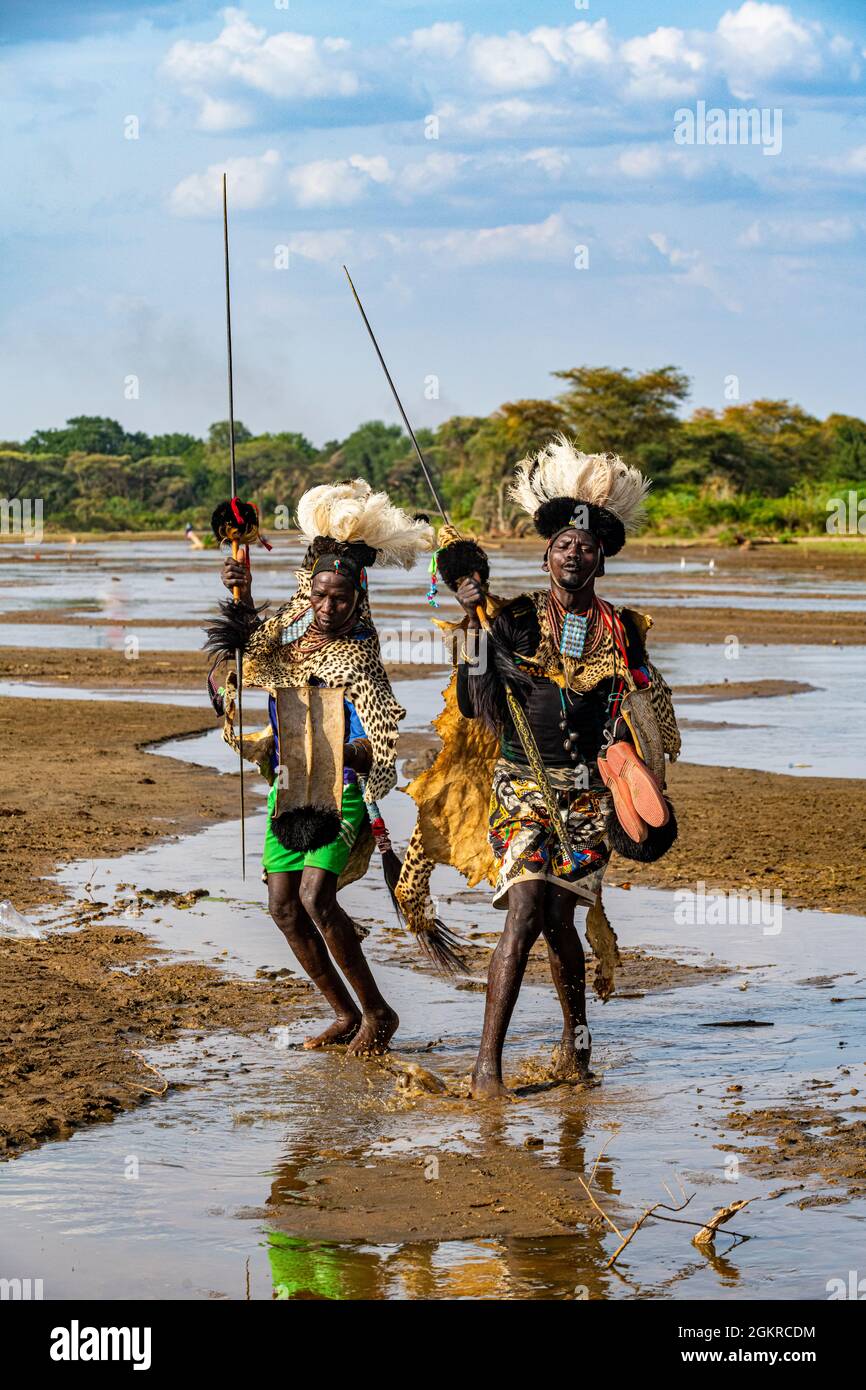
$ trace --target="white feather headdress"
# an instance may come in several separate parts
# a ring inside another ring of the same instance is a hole
[[[509,489],[509,497],[531,516],[545,503],[557,498],[569,498],[579,502],[605,508],[619,518],[627,533],[635,530],[643,517],[645,497],[652,483],[639,471],[614,454],[583,454],[563,435],[559,435],[535,456],[527,457],[517,465],[514,482]]]
[[[314,487],[302,495],[297,508],[298,525],[307,541],[311,542],[318,536],[326,536],[341,542],[362,541],[377,551],[377,563],[410,569],[419,553],[432,551],[434,542],[433,527],[427,522],[414,520],[400,508],[392,504],[384,492],[374,492],[369,484],[361,478],[334,484],[325,484]]]

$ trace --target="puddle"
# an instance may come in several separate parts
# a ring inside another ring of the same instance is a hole
[[[121,651],[130,650],[129,641],[134,638],[139,652],[186,652],[200,649],[204,636],[193,627],[148,627],[125,621],[121,623],[96,625],[91,624],[19,623],[0,624],[0,646],[34,649],[47,648],[81,650],[102,650]]]
[[[151,687],[109,687],[97,688],[34,682],[0,681],[0,697],[86,701],[102,701],[128,703],[160,704],[199,708],[204,712],[214,713],[203,689],[155,689]],[[256,711],[266,718],[267,694],[262,690],[247,689],[244,693],[244,708]]]

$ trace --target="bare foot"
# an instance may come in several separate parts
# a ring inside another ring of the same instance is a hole
[[[476,1070],[472,1074],[470,1085],[471,1096],[477,1100],[513,1099],[511,1093],[499,1077],[493,1074]]]
[[[361,1023],[360,1015],[346,1015],[338,1018],[326,1029],[320,1034],[307,1038],[302,1045],[305,1050],[313,1050],[350,1042],[356,1035]]]
[[[399,1025],[398,1015],[392,1009],[386,1009],[376,1014],[364,1015],[356,1035],[347,1049],[347,1055],[360,1056],[380,1055],[388,1051],[388,1045]]]
[[[584,1081],[592,1078],[594,1074],[590,1069],[591,1047],[577,1048],[572,1037],[564,1036],[553,1052],[551,1067],[551,1074],[555,1079],[564,1080]]]

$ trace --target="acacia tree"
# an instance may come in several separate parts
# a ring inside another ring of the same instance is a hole
[[[477,480],[477,490],[471,516],[484,527],[502,532],[511,529],[514,509],[507,498],[507,488],[516,465],[524,457],[541,449],[552,437],[564,428],[564,412],[556,402],[530,399],[506,403],[485,420],[467,444],[467,451],[472,469]]]
[[[690,379],[672,365],[641,372],[607,367],[583,366],[554,372],[555,377],[569,384],[559,398],[566,430],[576,436],[580,448],[587,452],[614,452],[623,455],[627,462],[639,463],[643,450],[651,446],[668,445],[680,426],[678,409],[690,394]]]
[[[126,456],[131,459],[138,459],[150,453],[152,448],[149,436],[143,432],[127,433],[117,421],[106,417],[75,416],[67,420],[65,428],[36,430],[24,447],[27,451],[39,453],[57,453],[68,457],[72,453],[111,456]]]

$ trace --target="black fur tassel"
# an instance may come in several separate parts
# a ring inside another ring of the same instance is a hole
[[[495,733],[500,730],[507,715],[506,684],[518,698],[528,696],[532,686],[531,679],[502,641],[489,631],[485,634],[486,644],[486,670],[470,676],[468,685],[473,706],[478,717]]]
[[[432,929],[416,933],[415,938],[418,942],[424,954],[439,971],[447,975],[464,974],[468,973],[469,967],[461,955],[459,948],[461,943],[458,937],[437,916],[434,920]]]
[[[649,863],[656,862],[670,849],[677,838],[678,830],[674,809],[670,801],[665,798],[670,814],[667,823],[660,827],[648,827],[647,838],[642,842],[636,842],[629,836],[620,824],[613,809],[610,813],[606,829],[606,837],[611,849],[626,858],[639,862]]]
[[[205,650],[217,660],[232,660],[238,650],[244,651],[252,635],[261,624],[259,612],[263,610],[257,610],[232,598],[222,601],[219,606],[222,617],[206,628]]]
[[[289,851],[305,854],[323,848],[337,839],[341,828],[341,818],[336,810],[311,804],[271,817],[271,826],[280,844]]]
[[[489,577],[489,563],[486,553],[477,541],[470,539],[462,539],[444,546],[438,550],[436,558],[437,571],[445,583],[452,591],[456,590],[462,580],[477,574],[483,588],[487,584]]]

